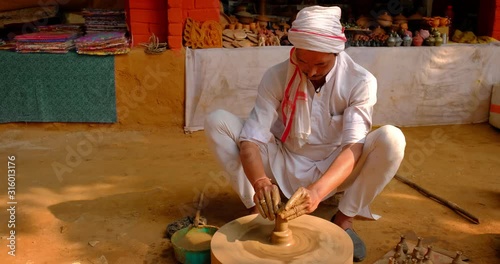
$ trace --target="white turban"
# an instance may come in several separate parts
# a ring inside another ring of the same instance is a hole
[[[345,46],[346,38],[343,32],[343,28],[340,22],[341,14],[341,9],[336,6],[331,7],[312,6],[301,9],[298,13],[296,19],[292,24],[292,26],[288,33],[288,40],[297,48],[328,53],[338,53],[344,50]]]

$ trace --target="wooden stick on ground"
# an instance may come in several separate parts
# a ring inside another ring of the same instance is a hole
[[[444,199],[436,195],[421,187],[415,183],[411,181],[406,178],[396,174],[395,177],[398,180],[406,184],[415,189],[424,195],[450,208],[458,214],[475,224],[479,224],[479,219],[463,209],[456,204],[447,200]]]

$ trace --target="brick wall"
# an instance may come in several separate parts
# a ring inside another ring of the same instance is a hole
[[[192,18],[197,21],[203,21],[212,20],[219,21],[220,5],[219,0],[168,0],[168,23],[169,21],[168,30],[168,42],[171,49],[180,49],[182,46],[182,36],[185,22],[187,17]]]
[[[166,0],[129,0],[127,8],[128,21],[133,38],[133,45],[136,46],[143,42],[148,42],[149,37],[154,33],[158,37],[161,42],[167,41],[167,5]]]
[[[182,46],[182,35],[186,18],[190,17],[198,21],[203,21],[212,20],[219,21],[220,4],[219,0],[129,0],[128,8],[129,22],[135,46],[142,42],[147,42],[152,32],[159,37],[161,42],[168,41],[170,49],[180,49]]]

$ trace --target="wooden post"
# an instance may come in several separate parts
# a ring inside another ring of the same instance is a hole
[[[260,0],[259,11],[260,15],[264,16],[266,13],[266,0]]]

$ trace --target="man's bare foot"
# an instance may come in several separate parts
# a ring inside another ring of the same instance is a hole
[[[344,230],[348,229],[348,228],[352,229],[353,219],[353,217],[345,216],[347,215],[343,214],[340,210],[334,215],[334,217],[332,220],[332,222],[340,227]]]
[[[353,242],[354,247],[353,258],[354,262],[361,262],[366,256],[366,247],[364,243],[354,230],[352,229],[353,221],[353,217],[350,217],[343,214],[340,210],[332,217],[331,222],[337,225],[341,228],[345,230]]]

